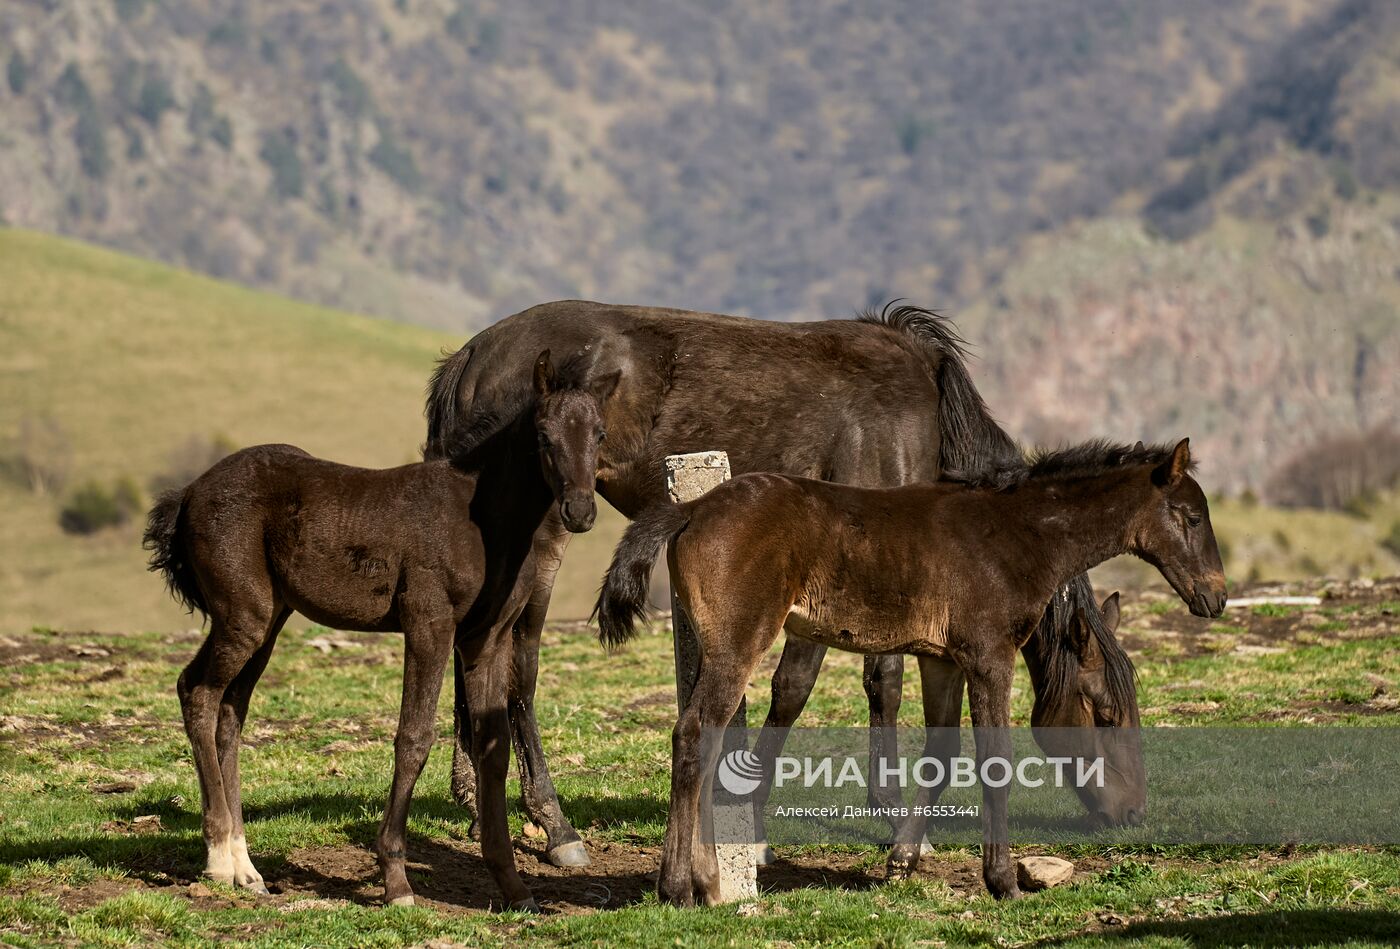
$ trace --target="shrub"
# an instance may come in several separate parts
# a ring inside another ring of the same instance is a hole
[[[913,117],[905,117],[896,124],[897,137],[902,151],[908,156],[912,157],[918,153],[924,140],[933,134],[934,128],[933,123]]]
[[[344,111],[353,118],[361,118],[373,109],[372,95],[364,82],[344,59],[338,59],[329,68],[327,78],[336,90],[339,102]]]
[[[230,119],[225,115],[220,115],[215,120],[210,130],[210,137],[226,151],[231,150],[233,142],[233,128]]]
[[[380,139],[368,156],[373,164],[406,190],[413,191],[421,185],[421,176],[411,152],[396,143],[387,129],[381,129]]]
[[[1387,535],[1382,538],[1380,542],[1381,546],[1395,556],[1400,557],[1400,521],[1393,522]]]
[[[162,116],[165,112],[175,107],[176,103],[168,81],[163,77],[152,73],[145,77],[139,91],[136,106],[137,113],[152,127],[157,127]]]
[[[29,71],[27,62],[20,52],[14,51],[7,62],[6,74],[9,87],[14,94],[19,95],[23,94],[27,85]]]
[[[95,180],[103,179],[112,166],[107,146],[105,128],[101,118],[92,104],[87,107],[80,109],[74,135],[74,141],[79,153],[80,165],[84,173]]]
[[[226,151],[230,149],[232,144],[232,125],[227,115],[220,114],[217,110],[214,95],[208,86],[202,82],[197,85],[187,116],[187,126],[192,135],[200,139],[208,138],[214,140]]]
[[[64,531],[71,534],[90,535],[106,528],[118,526],[126,523],[141,509],[142,501],[139,490],[130,478],[121,478],[109,489],[94,480],[89,480],[79,487],[60,511],[59,522]]]
[[[295,135],[290,129],[281,132],[264,134],[259,156],[269,167],[273,174],[273,189],[280,198],[295,198],[301,196],[304,185],[303,167],[295,145]]]
[[[146,4],[146,0],[115,0],[116,11],[120,19],[128,22],[139,18],[144,9]]]

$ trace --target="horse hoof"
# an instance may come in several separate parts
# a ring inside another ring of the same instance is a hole
[[[388,905],[392,906],[407,907],[411,907],[415,905],[415,899],[413,894],[403,896],[399,896],[388,901]]]
[[[591,865],[591,860],[585,847],[581,841],[575,840],[550,849],[546,855],[548,862],[557,867],[585,867]]]
[[[265,896],[270,895],[270,891],[262,880],[247,884],[241,888],[254,895],[259,896]]]
[[[541,910],[537,902],[532,896],[524,900],[510,904],[509,909],[512,911],[534,914],[540,914]]]
[[[920,844],[919,853],[921,857],[932,853],[934,849],[926,835],[922,839]]]
[[[775,864],[778,860],[770,845],[766,844],[760,844],[755,846],[755,863],[759,866],[767,866]]]

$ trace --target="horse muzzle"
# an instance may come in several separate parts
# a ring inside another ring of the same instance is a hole
[[[1189,604],[1190,611],[1193,615],[1211,618],[1218,617],[1224,611],[1227,600],[1227,594],[1223,587],[1217,590],[1197,585]]]
[[[586,532],[592,528],[596,519],[596,503],[592,494],[566,497],[560,502],[560,515],[566,529],[574,533]]]

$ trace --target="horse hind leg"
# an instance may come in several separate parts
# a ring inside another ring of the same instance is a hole
[[[252,693],[269,660],[277,638],[291,611],[283,606],[270,625],[264,642],[226,689],[220,709],[217,737],[218,753],[226,800],[232,823],[231,852],[234,866],[233,885],[262,894],[268,893],[264,880],[253,865],[247,847],[241,801],[241,780],[239,758],[242,731]]]
[[[234,824],[220,759],[218,733],[226,691],[265,643],[274,615],[270,591],[263,597],[238,598],[229,606],[217,605],[211,615],[211,631],[193,660],[183,671],[176,684],[186,731],[190,740],[201,791],[203,834],[207,855],[205,875],[218,882],[235,883],[237,864],[234,855]]]

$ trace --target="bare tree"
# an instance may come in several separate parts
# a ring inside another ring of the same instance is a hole
[[[1390,425],[1383,425],[1362,433],[1334,436],[1315,443],[1296,454],[1276,470],[1268,482],[1266,493],[1270,500],[1285,507],[1308,507],[1328,509],[1344,509],[1374,493],[1395,485],[1400,478],[1400,432]]]
[[[13,440],[10,448],[0,460],[0,472],[39,495],[59,493],[66,484],[72,469],[72,448],[70,439],[60,423],[51,416],[26,415],[20,421],[18,435]]]

